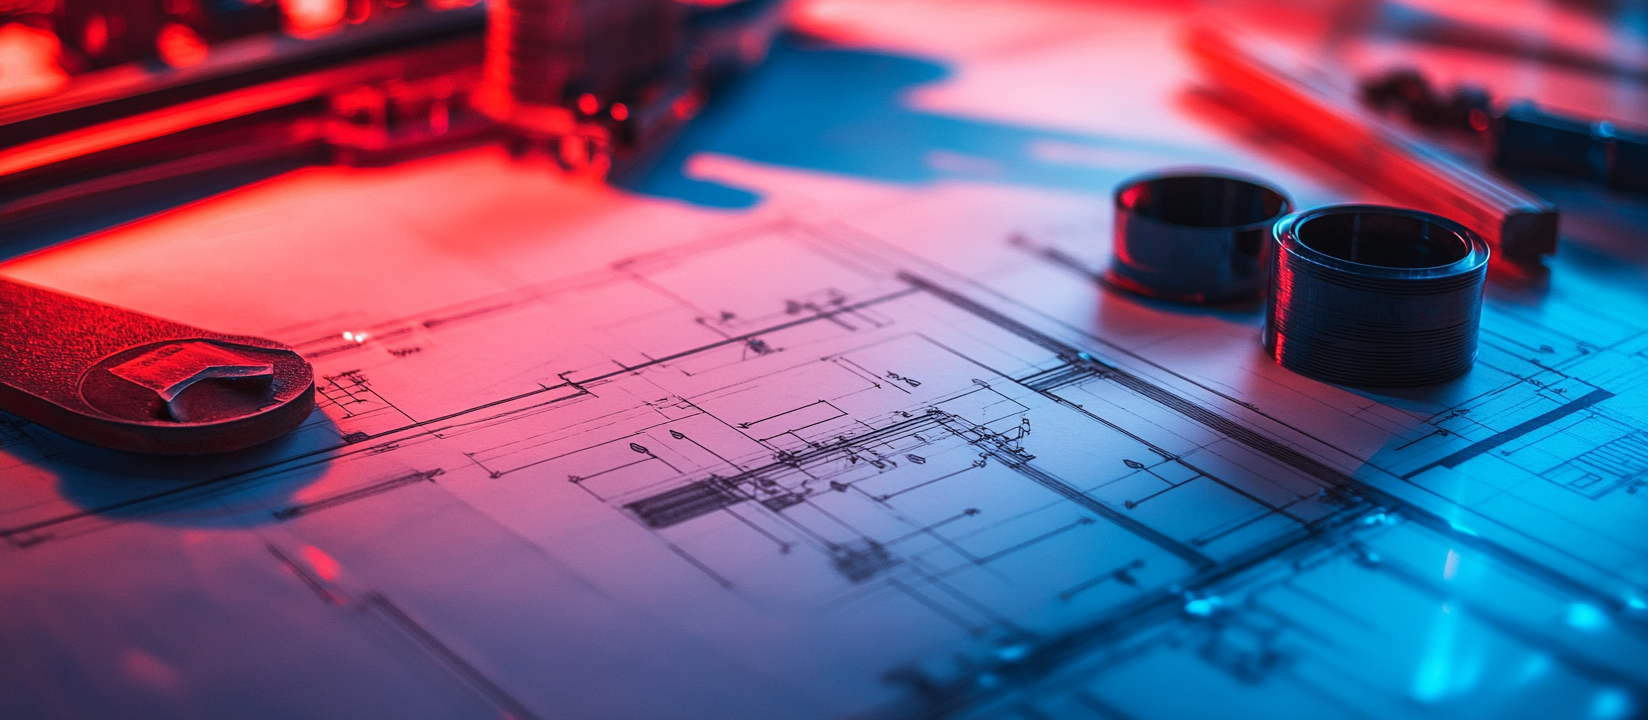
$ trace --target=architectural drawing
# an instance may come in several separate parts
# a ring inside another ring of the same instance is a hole
[[[110,542],[132,523],[232,529],[255,537],[256,553],[322,606],[398,639],[398,657],[439,675],[476,712],[551,718],[564,697],[532,679],[541,653],[560,654],[554,627],[518,628],[535,646],[473,636],[472,598],[446,585],[424,590],[392,565],[424,545],[394,539],[418,525],[450,527],[462,516],[532,550],[504,572],[574,576],[617,607],[689,637],[753,676],[730,677],[714,662],[692,681],[726,702],[695,700],[707,716],[765,702],[776,716],[1154,717],[1162,690],[1138,678],[1161,663],[1193,664],[1213,693],[1184,701],[1273,703],[1283,686],[1298,717],[1393,717],[1413,695],[1442,699],[1502,689],[1458,675],[1468,671],[1502,684],[1520,672],[1548,698],[1641,697],[1648,646],[1639,601],[1616,588],[1640,586],[1640,555],[1598,553],[1613,527],[1596,523],[1594,536],[1532,536],[1545,549],[1584,557],[1584,574],[1499,542],[1464,516],[1448,516],[1401,490],[1488,461],[1517,467],[1538,492],[1640,509],[1644,440],[1606,401],[1636,388],[1639,334],[1560,362],[1484,358],[1510,380],[1413,424],[1367,464],[1250,404],[1107,350],[1104,344],[857,236],[783,222],[617,262],[610,269],[295,342],[316,365],[324,414],[254,467],[202,468],[196,481],[163,489],[106,487],[80,507],[20,496],[4,511],[7,564],[54,546]],[[5,442],[49,469],[62,442],[9,422]],[[1491,638],[1497,652],[1460,671],[1447,638],[1468,632]],[[1419,643],[1450,676],[1395,677],[1409,659],[1388,643]],[[766,276],[726,284],[720,272],[729,257],[760,257]],[[459,536],[452,561],[490,568],[490,561]],[[1463,595],[1449,586],[1457,572],[1494,580]],[[664,713],[670,698],[641,697],[627,711]],[[1575,371],[1581,360],[1604,361],[1614,380]],[[1414,612],[1442,631],[1406,638]],[[1356,669],[1342,666],[1354,647],[1373,648]],[[1377,605],[1347,587],[1381,588]]]

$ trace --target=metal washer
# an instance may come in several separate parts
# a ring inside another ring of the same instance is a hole
[[[1490,250],[1482,238],[1459,223],[1425,212],[1370,205],[1322,207],[1278,220],[1267,252],[1272,270],[1263,341],[1275,359],[1286,368],[1317,379],[1351,386],[1390,387],[1428,385],[1455,379],[1469,370],[1476,356],[1483,290]]]
[[[1274,222],[1289,212],[1291,204],[1284,194],[1254,179],[1200,171],[1146,175],[1121,184],[1114,193],[1115,223],[1112,264],[1105,277],[1110,284],[1151,298],[1188,303],[1213,303],[1243,300],[1258,295],[1265,282],[1262,254]]]

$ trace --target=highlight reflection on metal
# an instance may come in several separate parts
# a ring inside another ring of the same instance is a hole
[[[1273,222],[1289,212],[1291,204],[1282,193],[1255,181],[1213,174],[1168,174],[1141,178],[1121,184],[1115,192],[1114,260],[1106,278],[1113,284],[1145,296],[1174,301],[1204,303],[1247,299],[1259,294],[1264,278],[1260,259]]]
[[[264,443],[290,431],[307,418],[314,406],[314,375],[308,362],[284,345],[259,338],[224,335],[1,279],[0,308],[7,321],[0,324],[0,408],[77,440],[114,449],[160,454],[197,454],[226,452]]]
[[[1382,206],[1334,206],[1300,213],[1278,222],[1269,252],[1273,272],[1263,343],[1283,367],[1326,381],[1355,386],[1384,387],[1428,385],[1464,375],[1474,361],[1489,251],[1486,242],[1461,224],[1427,213]]]

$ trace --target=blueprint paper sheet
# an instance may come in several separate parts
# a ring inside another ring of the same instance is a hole
[[[1258,345],[1256,308],[1188,309],[1119,296],[1092,281],[1109,252],[1109,189],[1129,175],[1175,164],[1231,167],[1276,181],[1303,207],[1373,195],[1222,123],[1194,99],[1171,15],[1125,6],[915,1],[809,4],[804,20],[833,42],[788,40],[750,83],[694,126],[659,170],[624,190],[576,185],[492,149],[464,151],[386,170],[307,169],[5,265],[6,275],[188,323],[289,342],[316,365],[320,410],[293,436],[244,454],[177,460],[106,454],[6,416],[0,424],[0,717],[697,718],[1630,718],[1648,704],[1648,289],[1631,255],[1580,241],[1552,262],[1548,287],[1497,278],[1488,298],[1478,367],[1457,384],[1396,397],[1325,386],[1278,369]]]

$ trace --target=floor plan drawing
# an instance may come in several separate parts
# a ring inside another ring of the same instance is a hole
[[[470,516],[550,557],[599,591],[642,604],[634,611],[668,617],[668,605],[801,625],[833,633],[896,617],[898,643],[879,633],[832,645],[836,661],[866,670],[832,695],[875,699],[855,711],[898,718],[990,706],[992,676],[1042,683],[1072,672],[1070,656],[1108,666],[1089,684],[1201,644],[1195,652],[1238,685],[1281,675],[1321,704],[1300,709],[1373,717],[1369,697],[1405,698],[1403,686],[1320,687],[1318,652],[1381,630],[1381,612],[1309,586],[1337,573],[1366,573],[1408,595],[1438,595],[1457,564],[1551,596],[1606,624],[1613,610],[1594,587],[1488,540],[1389,488],[1501,447],[1550,458],[1536,482],[1582,501],[1635,500],[1640,434],[1600,413],[1595,388],[1561,392],[1557,381],[1506,386],[1419,423],[1367,464],[1238,400],[1117,354],[1090,339],[861,239],[782,222],[614,263],[609,270],[315,337],[297,344],[317,365],[324,416],[268,463],[156,492],[113,493],[87,509],[38,504],[10,508],[3,534],[14,555],[119,534],[126,519],[171,518],[181,527],[238,527],[260,539],[262,559],[327,604],[375,618],[452,679],[453,692],[513,716],[534,716],[531,684],[493,677],[448,641],[392,583],[403,571],[341,579],[355,564],[322,550],[321,536],[399,516],[442,525],[452,513]],[[1628,635],[1607,651],[1488,610],[1456,622],[1446,604],[1440,623],[1462,622],[1584,682],[1630,688],[1645,681],[1631,662],[1646,638]],[[1597,425],[1589,445],[1566,457],[1533,449],[1537,426],[1566,419]],[[738,662],[751,645],[800,641],[760,625],[701,638]],[[722,285],[717,272],[733,257],[761,256],[769,274],[741,288]],[[818,686],[805,661],[764,665],[775,686]],[[1130,717],[1079,688],[1025,701],[1031,718],[1037,703],[1065,702]],[[689,580],[690,591],[636,593],[666,579]],[[34,445],[28,428],[11,428],[12,444]],[[1337,614],[1368,618],[1343,627],[1321,617]],[[625,577],[640,557],[654,578]],[[951,650],[929,657],[905,651],[920,645]],[[468,647],[482,657],[524,649]],[[407,392],[434,383],[449,393]]]

